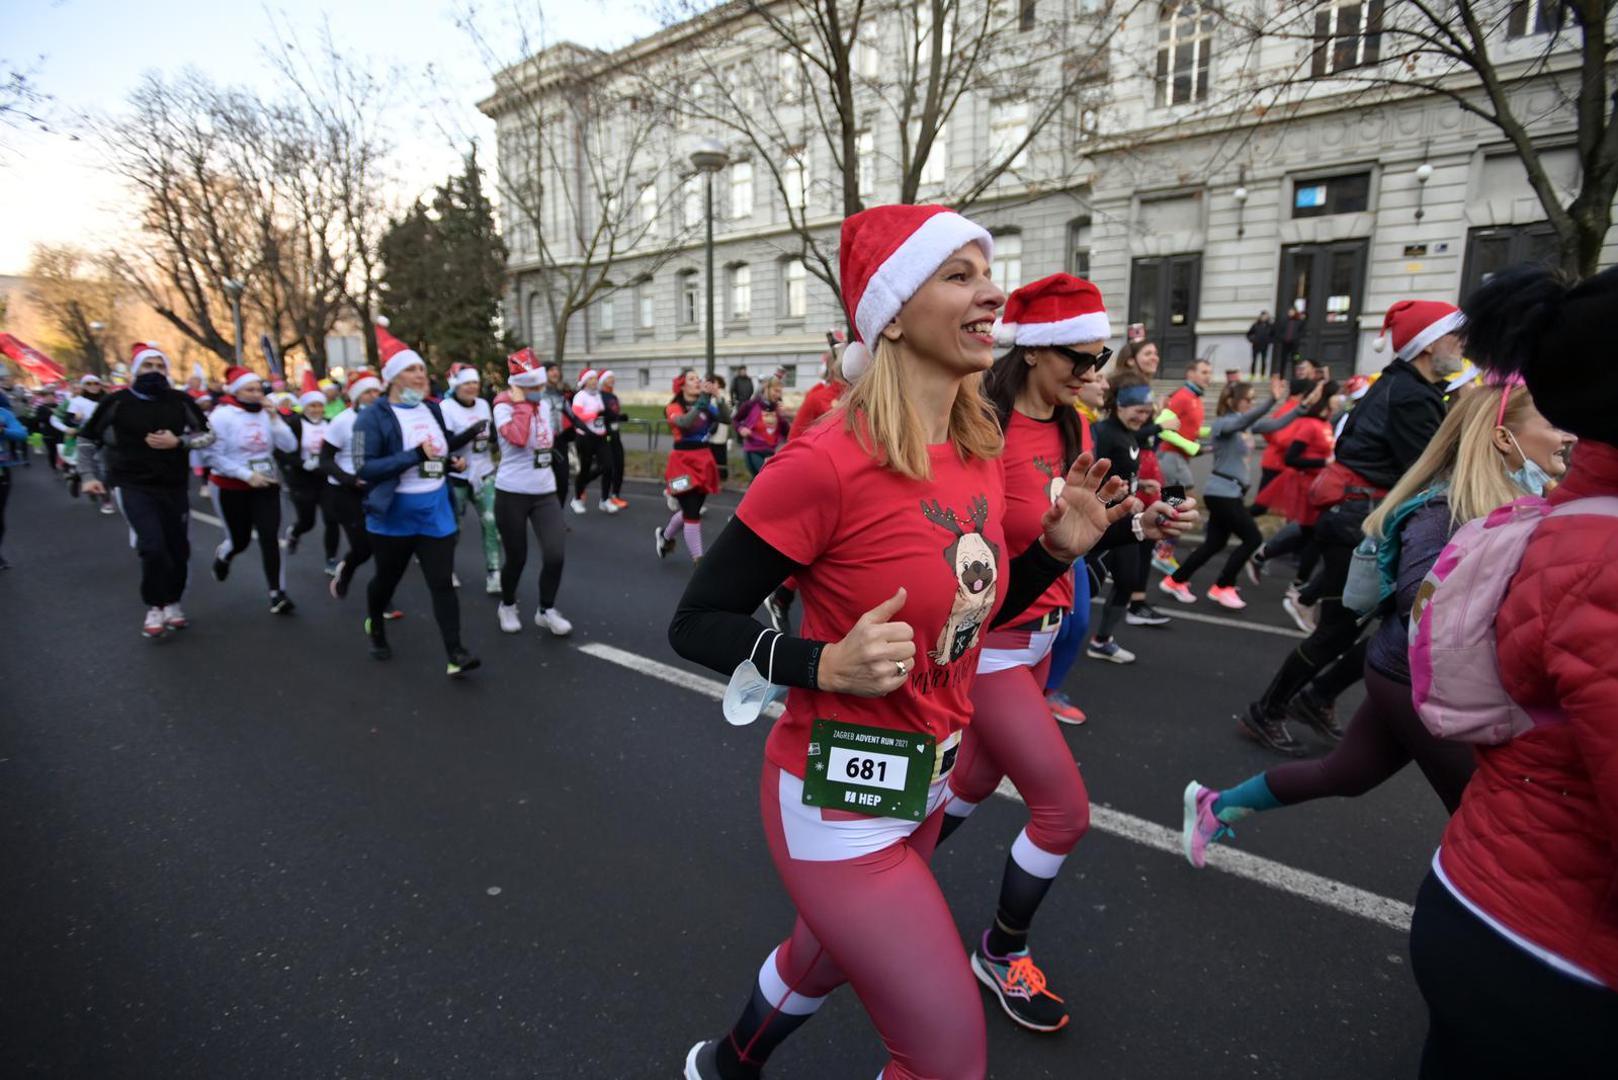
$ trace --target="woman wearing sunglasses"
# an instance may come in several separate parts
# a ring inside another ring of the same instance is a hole
[[[940,837],[945,839],[1009,776],[1028,807],[1029,820],[1009,848],[993,920],[979,938],[970,960],[973,972],[1015,1023],[1034,1032],[1055,1032],[1068,1024],[1068,1011],[1031,958],[1027,937],[1035,914],[1064,861],[1089,827],[1089,803],[1083,779],[1044,695],[1053,646],[1074,605],[1075,577],[1063,574],[1009,625],[987,633],[971,694],[973,721],[964,734]],[[1099,292],[1091,282],[1058,273],[1017,290],[1010,296],[996,337],[1013,345],[989,373],[987,387],[1003,430],[1007,545],[1017,551],[1038,540],[1043,518],[1061,496],[1068,468],[1082,453],[1083,431],[1075,405],[1090,373],[1105,365],[1111,353],[1104,343],[1112,331]],[[1161,505],[1111,527],[1092,551],[1179,535],[1190,520]]]

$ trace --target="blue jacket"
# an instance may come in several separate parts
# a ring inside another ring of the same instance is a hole
[[[404,449],[402,427],[385,401],[379,401],[360,412],[353,427],[352,452],[356,476],[366,484],[363,502],[366,512],[380,517],[385,516],[393,500],[402,473],[421,464],[426,458],[420,448]],[[428,401],[419,406],[429,410],[445,433],[446,443],[453,449],[457,444],[448,431],[437,403]]]
[[[12,453],[11,442],[26,442],[30,434],[7,408],[0,407],[0,468],[22,465],[26,460],[26,450],[19,456]]]

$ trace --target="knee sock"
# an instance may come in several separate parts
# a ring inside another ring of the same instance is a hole
[[[1269,810],[1283,805],[1272,792],[1264,774],[1259,773],[1233,787],[1220,792],[1212,807],[1215,816],[1224,823],[1230,824],[1253,812]]]
[[[1026,829],[1017,836],[1006,862],[994,923],[985,935],[984,948],[991,956],[1002,957],[1025,950],[1031,921],[1066,857],[1039,849],[1029,838]]]
[[[719,1044],[717,1058],[720,1075],[728,1080],[751,1080],[761,1074],[762,1066],[776,1047],[815,1013],[824,1001],[824,997],[812,998],[792,992],[782,981],[776,967],[777,949],[766,958],[750,998],[735,1026]]]
[[[1126,606],[1109,604],[1103,610],[1095,636],[1096,641],[1104,642],[1110,640],[1118,623],[1126,613]]]
[[[952,794],[945,806],[940,833],[937,843],[941,844],[951,836],[965,821],[976,808],[977,804],[957,797]]]
[[[675,511],[671,516],[667,524],[663,530],[663,538],[667,541],[672,541],[681,528],[684,519],[682,511]]]
[[[684,537],[687,546],[693,559],[700,559],[703,553],[703,542],[700,519],[696,521],[685,521],[683,525]]]

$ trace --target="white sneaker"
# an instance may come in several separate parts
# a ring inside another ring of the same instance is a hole
[[[185,629],[188,625],[188,620],[183,611],[180,604],[176,603],[166,606],[162,609],[163,623],[170,630]]]
[[[587,512],[587,505],[582,498],[576,498],[569,503],[569,507],[575,514],[582,515]]]
[[[462,584],[461,581],[456,573],[452,572],[452,588],[461,588]]]
[[[100,513],[104,515],[112,515],[117,512],[116,508],[112,502],[110,500],[102,502],[100,509]]]
[[[501,630],[506,633],[517,633],[521,631],[520,615],[517,606],[501,604],[497,610],[498,619]]]
[[[1288,597],[1283,600],[1283,608],[1301,631],[1307,634],[1312,634],[1317,627],[1317,608],[1305,605],[1299,600],[1293,597]]]
[[[573,626],[556,608],[537,611],[534,618],[535,626],[545,629],[555,636],[566,636],[572,633]]]
[[[602,512],[608,514],[615,514],[619,512],[619,507],[605,499],[601,499],[598,504],[598,509]]]
[[[502,590],[499,571],[489,571],[486,577],[485,592],[489,595],[499,595]]]
[[[162,637],[167,633],[163,615],[164,609],[159,607],[148,608],[144,621],[142,634],[149,639],[157,639]]]

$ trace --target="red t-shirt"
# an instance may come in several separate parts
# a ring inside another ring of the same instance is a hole
[[[911,480],[880,466],[841,424],[823,424],[784,445],[749,488],[736,515],[769,545],[806,568],[796,576],[803,607],[802,636],[829,642],[841,641],[859,617],[905,587],[908,600],[893,618],[915,628],[917,653],[908,683],[884,698],[867,698],[794,688],[766,746],[769,761],[802,778],[812,720],[831,717],[853,724],[926,733],[942,741],[969,722],[979,646],[1003,596],[1010,555],[1002,525],[1006,510],[1004,474],[1000,460],[962,462],[949,444],[929,448],[933,479]]]
[[[793,419],[793,423],[788,439],[792,441],[805,434],[818,419],[828,411],[835,407],[848,385],[823,381],[810,388]]]
[[[1003,523],[1009,556],[1016,557],[1038,541],[1043,532],[1043,518],[1061,491],[1066,473],[1061,433],[1054,416],[1048,422],[1033,419],[1013,410],[1006,426],[1004,451],[1002,457],[1005,479],[1006,515]],[[1074,601],[1074,582],[1072,574],[1062,574],[1043,595],[1014,620],[1018,624],[1041,618],[1052,610],[1070,611]]]
[[[1296,436],[1290,436],[1286,433],[1291,430],[1290,426],[1266,437],[1266,448],[1261,458],[1261,469],[1278,472],[1286,467],[1284,459],[1286,450]],[[1287,401],[1275,415],[1279,417],[1295,412],[1301,399],[1295,396]]]

